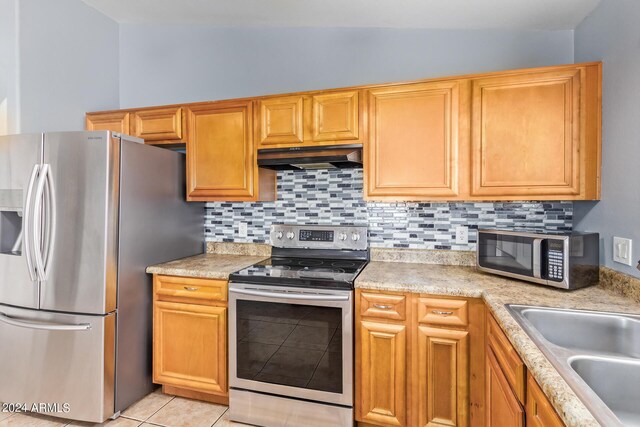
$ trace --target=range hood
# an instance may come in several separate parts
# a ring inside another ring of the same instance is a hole
[[[353,145],[344,145],[313,147],[298,147],[279,149],[262,149],[258,150],[258,167],[276,170],[332,169],[335,168],[362,168],[362,144],[355,144]]]

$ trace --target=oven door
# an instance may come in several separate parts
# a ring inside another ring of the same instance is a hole
[[[229,349],[230,387],[235,388],[347,406],[353,405],[353,291],[325,290],[231,283],[229,289]]]

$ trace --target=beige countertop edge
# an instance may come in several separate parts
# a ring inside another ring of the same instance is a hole
[[[146,269],[146,273],[154,274],[185,277],[226,280],[230,274],[268,258],[264,256],[253,256],[229,254],[206,253],[151,266]]]
[[[413,283],[399,283],[395,284],[365,280],[356,280],[355,288],[422,293],[436,295],[481,298],[486,302],[489,309],[505,332],[509,339],[527,367],[528,371],[532,374],[555,409],[568,427],[589,427],[602,425],[594,417],[541,351],[511,315],[504,305],[508,303],[520,304],[522,301],[505,302],[499,294],[499,288],[489,289],[476,288],[472,289],[461,286],[428,285],[424,286]],[[497,282],[503,280],[496,277]]]

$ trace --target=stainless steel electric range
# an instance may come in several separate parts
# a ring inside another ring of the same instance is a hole
[[[230,418],[234,421],[263,426],[353,426],[354,379],[353,374],[353,311],[354,280],[366,265],[369,258],[366,227],[274,225],[271,230],[272,257],[235,273],[230,276],[229,303]]]

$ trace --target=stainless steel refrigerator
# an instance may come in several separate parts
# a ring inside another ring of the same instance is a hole
[[[204,211],[202,205],[185,203],[185,163],[183,154],[145,145],[128,136],[103,131],[52,133],[0,137],[0,402],[17,403],[60,417],[101,423],[152,391],[151,358],[152,324],[152,283],[145,270],[148,265],[203,252],[202,226]]]

